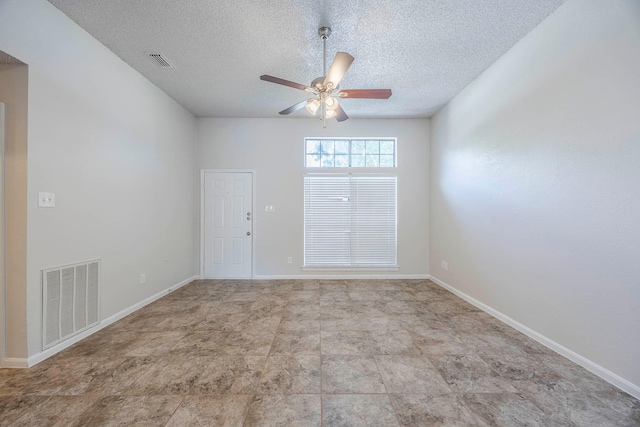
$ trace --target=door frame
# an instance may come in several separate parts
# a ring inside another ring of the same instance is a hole
[[[4,362],[6,358],[6,273],[5,250],[5,157],[6,119],[6,104],[0,101],[0,367],[5,367]]]
[[[251,197],[252,201],[252,218],[253,216],[251,239],[251,275],[249,279],[254,279],[255,275],[255,238],[257,226],[256,221],[256,171],[253,169],[201,169],[200,172],[200,265],[199,270],[201,279],[205,279],[204,252],[204,235],[205,231],[204,214],[205,202],[204,204],[205,192],[204,181],[206,173],[250,173],[252,178],[252,193]]]

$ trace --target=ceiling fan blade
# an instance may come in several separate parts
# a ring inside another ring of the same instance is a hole
[[[307,100],[304,100],[284,110],[279,112],[280,115],[287,115],[300,109],[306,106]]]
[[[338,106],[335,111],[336,111],[336,120],[339,122],[345,121],[345,120],[349,119],[349,117],[346,113],[342,108],[342,107],[338,105]]]
[[[339,91],[338,96],[341,98],[357,98],[380,99],[388,99],[392,95],[392,91],[389,89],[345,89]]]
[[[301,90],[312,91],[312,89],[305,85],[286,80],[268,75],[264,75],[260,76],[261,80],[270,82],[299,89]]]
[[[338,86],[339,83],[350,66],[353,61],[354,61],[354,57],[347,53],[338,51],[333,61],[325,78],[324,85],[326,86],[331,82],[334,88]]]

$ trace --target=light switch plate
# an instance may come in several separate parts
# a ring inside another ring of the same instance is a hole
[[[38,206],[41,207],[55,207],[55,193],[43,192],[39,192],[38,195]]]
[[[271,205],[267,205],[265,208],[265,212],[275,212],[275,206]]]

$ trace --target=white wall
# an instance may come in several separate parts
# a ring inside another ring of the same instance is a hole
[[[320,120],[308,119],[197,119],[197,169],[252,169],[256,171],[256,196],[257,204],[254,208],[254,242],[256,267],[253,276],[311,276],[323,273],[302,271],[303,255],[303,209],[304,137],[398,137],[398,259],[400,271],[385,273],[397,276],[426,276],[428,272],[428,209],[429,121],[425,119],[399,120],[363,120],[351,119],[341,124],[330,121],[324,130]],[[277,210],[272,213],[265,213],[265,205],[274,205]],[[293,257],[293,265],[286,264],[287,256]],[[334,276],[348,274],[343,272],[328,272]],[[362,275],[373,273],[357,272]]]
[[[629,391],[640,392],[640,136],[640,3],[636,0],[569,0],[448,104],[432,119],[431,215],[430,274],[622,378]],[[442,259],[449,262],[449,272],[440,267]]]
[[[40,269],[96,258],[102,258],[101,318],[106,318],[193,275],[195,210],[194,192],[195,118],[47,2],[43,0],[7,0],[0,3],[0,49],[29,65],[28,129],[27,304],[28,352],[30,356],[41,351],[41,296]],[[56,209],[37,208],[38,191],[56,192]],[[139,285],[140,273],[146,273],[147,284]]]

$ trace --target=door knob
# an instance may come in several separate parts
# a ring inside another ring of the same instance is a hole
[[[246,233],[248,237],[249,236],[251,235],[251,232],[248,232]]]

